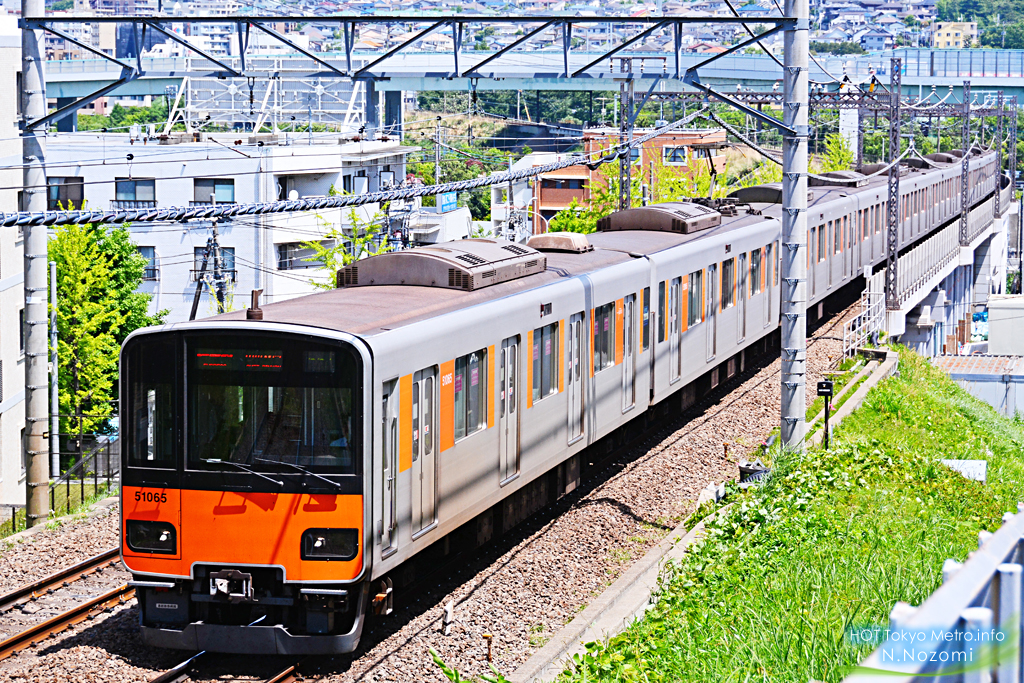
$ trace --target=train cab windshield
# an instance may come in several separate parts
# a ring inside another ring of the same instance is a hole
[[[176,465],[174,433],[181,435],[186,471],[287,472],[303,471],[338,475],[359,474],[360,384],[361,365],[357,354],[348,345],[317,342],[309,338],[279,335],[218,334],[186,334],[176,339],[141,337],[127,355],[128,397],[132,415],[128,467],[172,467]],[[182,430],[170,429],[172,424],[182,424]],[[175,366],[184,372],[172,373]]]

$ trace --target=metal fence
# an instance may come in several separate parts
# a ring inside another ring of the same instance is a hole
[[[979,535],[979,547],[962,565],[949,559],[943,567],[943,584],[917,608],[898,602],[891,613],[888,628],[878,626],[850,627],[846,637],[854,642],[878,642],[878,648],[845,679],[845,683],[865,683],[869,681],[944,681],[1020,683],[1023,673],[1021,620],[1022,600],[1022,565],[1024,561],[1024,504],[1018,503],[1017,512],[1004,514],[1002,527],[993,534],[982,530]]]
[[[115,437],[102,436],[97,438],[95,443],[87,452],[73,453],[78,456],[64,473],[49,485],[50,508],[51,514],[67,514],[88,500],[102,493],[109,494],[119,490],[120,478],[120,440]]]

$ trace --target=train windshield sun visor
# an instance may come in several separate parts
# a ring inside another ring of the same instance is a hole
[[[188,469],[261,473],[299,473],[322,479],[324,474],[357,474],[359,462],[359,390],[360,360],[349,346],[323,344],[295,338],[226,335],[188,336],[185,343],[186,447]]]

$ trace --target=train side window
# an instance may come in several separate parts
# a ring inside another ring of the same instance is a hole
[[[170,340],[160,343],[133,344],[127,354],[126,382],[127,388],[126,442],[128,447],[128,467],[171,469],[176,468],[175,428],[179,406],[175,376],[177,352],[175,344]]]
[[[759,248],[753,250],[750,255],[750,272],[749,276],[750,290],[750,296],[754,296],[762,291],[762,250]]]
[[[414,382],[412,390],[412,455],[413,461],[418,460],[420,450],[419,446],[420,438],[420,386],[419,382]]]
[[[615,326],[614,322],[615,310],[615,301],[595,308],[593,326],[594,350],[594,369],[595,373],[614,365],[615,355]]]
[[[701,322],[704,308],[703,303],[704,296],[703,291],[703,271],[698,270],[688,275],[687,325],[691,327]]]
[[[486,427],[487,411],[486,393],[487,379],[486,373],[487,363],[487,349],[482,349],[456,359],[454,375],[454,438],[457,440],[470,435]]]
[[[665,342],[666,306],[666,284],[663,280],[658,287],[658,299],[659,313],[657,321],[658,329],[658,343]]]
[[[721,310],[724,310],[736,304],[735,295],[736,273],[736,261],[733,257],[722,262],[721,289]]]
[[[643,291],[642,312],[642,350],[645,351],[649,349],[650,335],[650,288],[646,287]]]
[[[824,261],[827,255],[827,242],[828,232],[832,231],[833,227],[833,222],[828,220],[827,227],[827,230],[825,226],[819,226],[818,232],[817,257],[817,262],[821,262]]]
[[[557,322],[534,330],[533,335],[532,362],[532,395],[534,403],[557,392],[558,388],[559,326]]]
[[[844,216],[841,220],[836,220],[833,232],[833,254],[839,254],[842,250],[842,236],[845,231],[846,219]]]

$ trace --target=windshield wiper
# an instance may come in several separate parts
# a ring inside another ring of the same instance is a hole
[[[270,478],[248,467],[232,461],[228,461],[217,459],[211,459],[206,461],[209,462],[230,465],[244,471],[255,475],[279,486],[283,487],[283,482]]]
[[[259,461],[281,465],[289,466],[305,474],[309,475],[333,485],[337,488],[343,488],[340,483],[326,478],[298,465],[286,462],[273,460],[262,458],[255,458]]]

